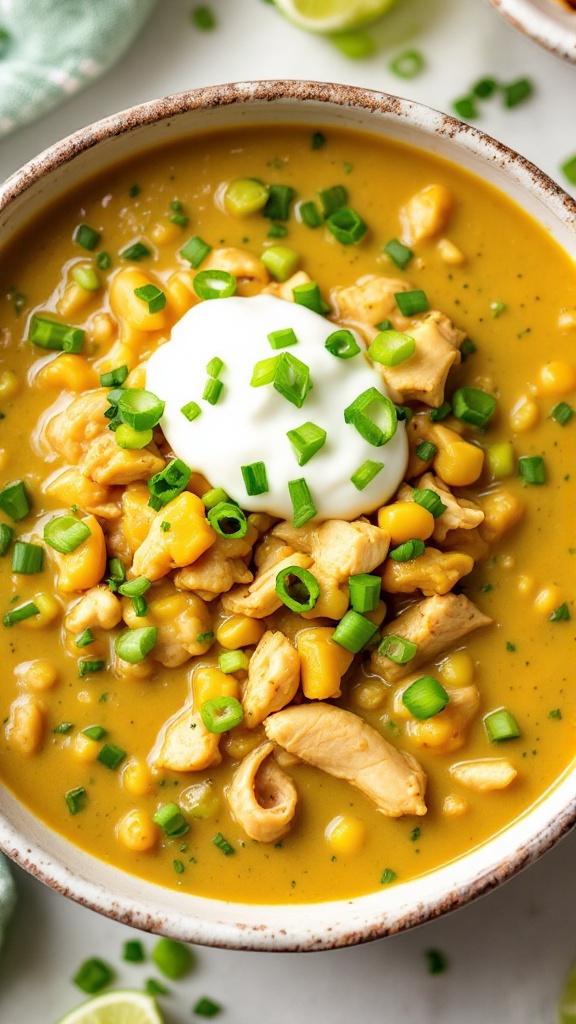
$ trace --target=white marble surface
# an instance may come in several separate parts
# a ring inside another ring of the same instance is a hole
[[[106,77],[44,119],[0,143],[0,178],[4,178],[42,149],[85,124],[137,102],[204,84],[259,78],[297,78],[345,82],[398,93],[444,110],[479,77],[489,74],[507,82],[528,74],[538,89],[532,101],[509,112],[492,100],[483,105],[479,126],[527,156],[561,182],[560,163],[576,152],[576,68],[557,61],[501,22],[485,0],[408,0],[376,30],[383,46],[370,61],[350,62],[327,42],[294,30],[263,0],[208,0],[220,22],[216,32],[200,34],[188,20],[194,0],[158,0],[156,11],[131,50]],[[173,994],[162,1002],[168,1024],[192,1021],[191,1006],[201,995],[210,995],[226,1008],[218,1020],[232,1024],[324,1024],[344,1024],[355,1018],[407,1024],[554,1024],[559,990],[576,950],[576,889],[574,881],[576,834],[499,891],[455,914],[406,934],[353,949],[308,955],[247,953],[199,949],[197,967],[187,980],[171,986]],[[81,1000],[70,979],[81,959],[96,954],[119,966],[118,983],[137,986],[153,972],[146,967],[121,965],[121,948],[130,930],[69,902],[18,871],[19,906],[0,958],[0,1024],[50,1024]],[[427,56],[427,71],[409,83],[395,78],[388,69],[388,60],[407,47],[417,47]],[[425,952],[439,948],[450,960],[447,973],[429,976]],[[143,936],[149,950],[155,940]]]

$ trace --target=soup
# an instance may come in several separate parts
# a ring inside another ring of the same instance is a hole
[[[573,473],[576,283],[572,261],[521,210],[482,182],[420,151],[343,131],[268,127],[200,136],[111,169],[48,210],[2,253],[1,524],[4,674],[0,776],[22,802],[54,829],[99,858],[168,887],[228,900],[280,903],[339,899],[396,885],[458,857],[503,829],[543,795],[571,763],[574,698],[567,681],[567,654],[573,641]]]

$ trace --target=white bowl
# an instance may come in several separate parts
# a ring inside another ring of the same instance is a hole
[[[554,54],[568,61],[576,64],[576,10],[572,11],[557,0],[490,0],[494,8],[514,27]]]
[[[576,768],[566,772],[554,787],[516,822],[488,842],[439,870],[371,895],[311,905],[250,905],[213,900],[167,889],[122,872],[85,853],[42,824],[5,789],[0,794],[0,847],[14,860],[44,882],[77,901],[132,926],[172,936],[181,940],[234,948],[266,950],[314,950],[354,944],[396,932],[438,916],[495,887],[547,850],[576,820]],[[516,200],[576,258],[576,203],[533,165],[473,127],[410,101],[351,87],[298,82],[261,82],[211,87],[148,103],[89,126],[44,152],[10,178],[0,190],[0,231],[5,239],[47,203],[101,168],[160,143],[199,131],[248,123],[298,123],[311,126],[340,126],[363,129],[432,151],[469,169]]]

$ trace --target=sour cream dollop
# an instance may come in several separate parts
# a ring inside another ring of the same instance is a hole
[[[245,510],[266,512],[279,518],[292,519],[293,509],[288,486],[289,481],[305,478],[320,520],[337,518],[351,520],[378,507],[393,495],[403,478],[409,454],[404,423],[399,421],[395,435],[384,445],[376,448],[363,438],[354,425],[344,421],[344,409],[372,386],[388,397],[383,379],[361,352],[349,360],[336,357],[325,348],[326,339],[337,328],[322,316],[298,304],[267,295],[203,301],[190,309],[174,326],[170,339],[151,356],[147,368],[147,388],[166,402],[161,427],[174,453],[191,468],[203,474],[214,487],[222,487]],[[299,409],[269,384],[254,388],[250,383],[256,362],[289,352],[308,367],[313,386]],[[286,433],[310,421],[327,432],[326,443],[301,467]],[[259,462],[265,464],[268,492],[249,497],[240,467]],[[219,376],[224,388],[216,405],[201,399],[208,376],[206,366],[216,356],[225,364]],[[383,462],[385,466],[363,490],[358,490],[350,478],[368,460]],[[298,343],[287,348],[273,349],[267,335],[289,328],[293,330]],[[201,414],[190,422],[180,410],[193,400],[201,407]],[[364,343],[355,337],[362,351]]]

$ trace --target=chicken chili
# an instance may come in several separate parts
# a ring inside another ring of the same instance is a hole
[[[574,638],[574,443],[576,387],[576,276],[570,259],[527,215],[486,184],[435,157],[363,134],[273,127],[207,135],[117,166],[52,207],[3,252],[0,262],[0,552],[3,680],[0,776],[21,801],[53,828],[95,856],[162,885],[213,897],[254,902],[319,901],[374,891],[438,867],[487,840],[534,804],[567,768],[573,756],[574,694],[566,676]]]

